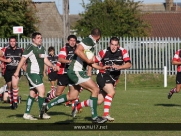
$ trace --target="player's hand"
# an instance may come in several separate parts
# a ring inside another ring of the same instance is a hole
[[[7,61],[5,62],[10,63],[12,61],[11,58],[9,58],[5,60]]]
[[[91,59],[87,59],[89,60],[88,63],[90,65],[94,63],[95,63],[95,58],[94,57]]]
[[[108,69],[112,66],[108,65],[106,65],[102,67],[104,68],[102,69]]]
[[[113,69],[118,70],[120,69],[120,66],[115,64],[113,64],[112,67]]]
[[[68,64],[69,64],[73,61],[69,60]]]
[[[16,78],[20,77],[19,76],[19,72],[16,72],[12,75]]]
[[[51,68],[55,71],[57,71],[57,67],[55,66],[54,66]]]
[[[61,70],[60,69],[60,67],[58,66],[56,66],[57,71]]]

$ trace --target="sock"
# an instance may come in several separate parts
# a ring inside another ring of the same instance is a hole
[[[173,93],[171,94],[176,93],[176,87],[170,90],[170,92]]]
[[[39,109],[40,111],[44,102],[45,102],[45,98],[43,97],[38,96],[38,101]]]
[[[48,109],[49,109],[55,105],[59,104],[60,103],[66,102],[67,101],[67,97],[66,94],[62,94],[64,95],[61,95],[55,99],[48,103],[47,108]]]
[[[92,117],[93,119],[97,117],[97,104],[98,98],[96,97],[92,97],[91,95],[90,99],[89,104],[91,108]]]
[[[111,106],[112,98],[111,96],[107,95],[106,96],[104,100],[104,115],[102,116],[106,116],[109,115],[109,111]]]
[[[16,104],[17,102],[17,100],[19,88],[15,89],[13,89],[13,100]]]
[[[13,101],[13,92],[9,90],[8,91],[8,95],[10,103],[10,107],[12,105]]]
[[[72,100],[72,109],[73,111],[74,107],[75,100]]]
[[[77,105],[77,110],[80,110],[81,108],[90,106],[90,99],[83,101]]]
[[[56,97],[55,93],[56,89],[51,89],[50,94],[48,98],[50,100],[51,100]]]
[[[82,92],[83,90],[83,88],[81,87],[79,92]]]
[[[64,104],[68,105],[72,102],[68,101]],[[69,97],[70,93],[69,90],[67,94]]]
[[[35,98],[34,98],[30,96],[28,96],[26,103],[26,108],[25,113],[29,114],[32,106]]]
[[[79,96],[74,100],[72,100],[72,111],[74,108],[74,104],[75,102],[79,102]]]
[[[67,101],[66,104],[67,105],[71,104],[71,102],[69,101]]]

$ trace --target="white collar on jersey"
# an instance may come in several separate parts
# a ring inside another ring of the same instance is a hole
[[[97,42],[96,41],[92,36],[93,35],[89,35],[89,39],[90,37],[96,45]]]
[[[33,43],[32,43],[34,46],[40,49],[41,49],[42,46],[41,45],[37,45]]]

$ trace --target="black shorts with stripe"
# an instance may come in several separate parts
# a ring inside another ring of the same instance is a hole
[[[176,79],[176,84],[181,84],[181,72],[177,72]]]
[[[71,81],[70,80],[67,74],[61,74],[63,75],[59,74],[58,73],[58,78],[57,85],[60,86],[68,86],[66,85],[70,84]]]
[[[97,84],[98,84],[100,89],[103,89],[105,85],[105,84],[109,84],[110,83],[114,85],[116,81],[117,79],[118,81],[119,75],[111,75],[107,73],[98,73],[97,77],[96,78]]]
[[[53,72],[52,72],[48,74],[48,80],[51,81],[56,81],[58,77],[57,72],[57,71]]]
[[[14,74],[16,70],[17,69],[11,70],[6,69],[4,74],[4,78],[6,82],[7,83],[12,81],[12,77]],[[21,77],[21,71],[20,69],[19,78]]]

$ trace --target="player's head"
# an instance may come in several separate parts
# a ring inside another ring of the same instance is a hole
[[[112,53],[116,52],[119,46],[119,39],[116,37],[112,37],[110,40],[110,48],[111,52],[114,52]]]
[[[95,40],[97,41],[95,42],[98,42],[101,36],[101,30],[98,28],[94,28],[93,30],[92,28],[91,35],[94,39]]]
[[[55,48],[51,46],[51,47],[48,48],[48,53],[52,55],[54,55],[55,51]]]
[[[9,39],[9,44],[11,48],[15,48],[16,46],[16,37],[15,36],[11,36]]]
[[[69,35],[67,39],[70,46],[73,47],[76,45],[77,41],[77,37],[74,35]]]
[[[38,46],[42,44],[42,37],[41,33],[37,32],[34,32],[32,35],[32,42],[36,45]]]

